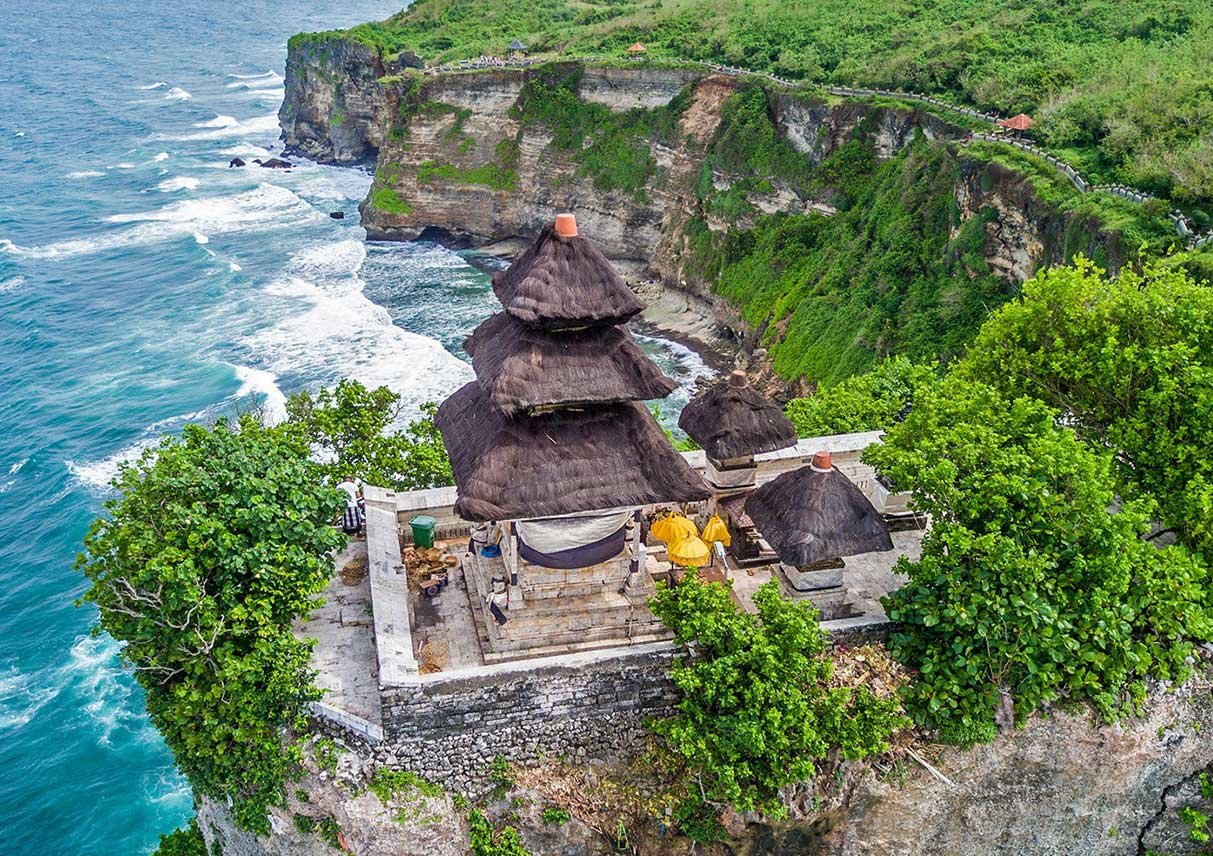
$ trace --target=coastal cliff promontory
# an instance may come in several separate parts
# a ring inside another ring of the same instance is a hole
[[[1088,207],[1068,202],[1044,180],[967,141],[967,128],[911,104],[849,100],[693,67],[617,66],[569,62],[424,74],[381,58],[359,43],[332,35],[292,41],[282,118],[287,147],[324,162],[349,163],[377,155],[375,180],[361,208],[363,226],[372,240],[438,239],[454,246],[490,246],[531,237],[560,210],[572,210],[603,251],[639,284],[648,281],[651,301],[673,300],[707,326],[723,327],[750,347],[768,347],[777,373],[827,383],[861,370],[889,353],[945,358],[962,347],[988,310],[1006,300],[1035,270],[1084,254],[1115,270],[1121,265],[1124,224],[1107,224]],[[788,268],[774,259],[792,231],[811,263]],[[754,278],[759,267],[787,279],[774,288],[760,288]],[[811,351],[825,329],[835,338]],[[838,306],[841,276],[851,281]]]

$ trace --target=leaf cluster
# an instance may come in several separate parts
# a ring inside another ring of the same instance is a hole
[[[412,421],[402,430],[395,429],[403,409],[398,395],[386,387],[369,389],[358,381],[343,379],[335,387],[322,389],[314,395],[305,391],[288,398],[286,430],[321,462],[318,466],[323,478],[333,484],[351,475],[367,483],[403,490],[421,489],[452,484],[453,480],[445,447],[433,420],[437,407],[430,403],[422,405],[422,416]]]
[[[1047,404],[1029,397],[1005,397],[991,387],[956,376],[918,395],[912,412],[864,456],[895,484],[912,486],[914,507],[933,518],[919,560],[900,559],[898,569],[909,581],[884,600],[887,613],[902,626],[889,643],[895,657],[918,673],[903,695],[908,710],[921,725],[939,729],[942,737],[964,742],[992,737],[1000,708],[1018,722],[1048,703],[1089,703],[1107,719],[1132,709],[1144,696],[1144,678],[1185,679],[1195,644],[1213,637],[1208,601],[1209,569],[1181,546],[1159,549],[1145,539],[1154,507],[1148,496],[1117,503],[1110,452],[1084,443]]]
[[[693,795],[717,808],[730,803],[740,811],[759,810],[777,816],[783,813],[777,795],[782,786],[814,777],[817,762],[836,748],[844,758],[859,758],[885,750],[887,737],[903,724],[896,701],[876,699],[869,691],[831,687],[832,665],[824,655],[825,640],[812,607],[783,598],[774,582],[760,587],[754,595],[757,616],[736,608],[725,586],[703,582],[692,572],[679,586],[660,585],[649,606],[688,648],[688,654],[672,666],[672,679],[682,695],[672,716],[652,722],[652,728],[686,764],[700,793]],[[697,827],[705,828],[703,811],[687,811],[698,816]]]
[[[331,555],[345,540],[329,523],[342,504],[342,493],[323,486],[320,472],[284,428],[266,428],[248,414],[234,423],[223,419],[210,428],[187,424],[180,438],[169,437],[132,464],[124,464],[112,484],[119,496],[105,504],[106,515],[92,524],[76,566],[91,583],[83,599],[99,608],[99,627],[124,644],[122,655],[145,691],[149,715],[174,754],[178,766],[200,794],[233,798],[235,819],[250,830],[266,830],[265,808],[282,800],[286,780],[300,759],[298,747],[283,744],[285,730],[296,724],[319,693],[312,684],[310,645],[291,634],[292,622],[312,612],[331,573]]]

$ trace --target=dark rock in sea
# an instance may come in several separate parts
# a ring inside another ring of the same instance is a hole
[[[238,167],[242,167],[246,166],[246,162],[242,159],[238,157],[233,157],[229,162],[229,168]]]
[[[258,159],[254,160],[255,163],[264,168],[279,169],[289,169],[294,166],[291,162],[278,158],[271,158],[265,161]]]
[[[341,220],[345,218],[345,213],[342,211],[334,211],[329,213],[330,218],[337,220]]]

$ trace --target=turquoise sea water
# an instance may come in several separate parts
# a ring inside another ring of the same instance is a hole
[[[486,277],[455,254],[431,246],[365,244],[355,209],[371,180],[361,171],[304,164],[292,172],[226,168],[230,157],[262,157],[276,143],[286,39],[294,31],[326,29],[384,17],[403,4],[352,0],[340,4],[267,0],[236,4],[184,0],[161,4],[47,0],[34,4],[0,3],[0,476],[0,824],[7,852],[18,854],[142,854],[191,814],[190,794],[144,712],[141,692],[119,664],[113,640],[88,636],[93,612],[72,605],[84,587],[70,565],[119,461],[186,422],[256,405],[270,414],[280,411],[284,395],[346,376],[393,386],[411,405],[442,397],[471,376],[458,343],[494,306]],[[695,356],[677,346],[649,339],[645,347],[684,384],[705,369]],[[345,210],[347,220],[331,221],[330,210]]]

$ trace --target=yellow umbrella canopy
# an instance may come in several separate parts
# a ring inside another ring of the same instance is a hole
[[[711,554],[710,550],[706,543],[697,536],[689,536],[677,542],[670,547],[668,553],[671,562],[680,566],[690,568],[702,567],[707,564]]]
[[[721,518],[717,515],[713,515],[708,521],[705,526],[701,537],[706,542],[720,542],[727,547],[731,545],[731,537],[726,526]]]
[[[685,538],[698,536],[698,529],[692,521],[681,515],[674,515],[653,521],[650,530],[652,535],[667,544],[672,544]]]

